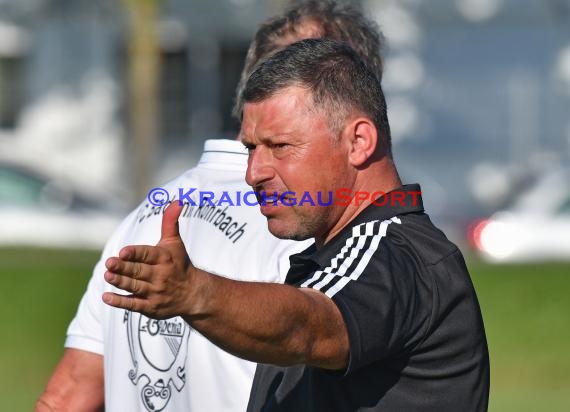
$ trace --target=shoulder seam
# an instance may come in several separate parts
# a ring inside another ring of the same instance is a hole
[[[378,251],[381,240],[387,237],[388,228],[392,223],[401,224],[401,220],[397,216],[392,218],[381,221],[375,220],[360,224],[353,227],[352,235],[346,240],[344,245],[330,262],[328,266],[322,270],[315,271],[314,275],[301,284],[301,287],[309,287],[324,292],[330,299],[351,281],[357,281],[364,272],[373,255]]]

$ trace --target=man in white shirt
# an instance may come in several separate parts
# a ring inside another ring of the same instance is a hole
[[[115,309],[104,304],[101,299],[103,292],[120,292],[104,281],[104,263],[108,257],[117,255],[122,247],[131,244],[155,244],[159,241],[164,206],[153,206],[147,199],[126,218],[108,241],[91,279],[76,316],[69,327],[63,356],[36,406],[36,411],[54,411],[58,410],[89,411],[101,410],[104,406],[106,411],[245,411],[255,370],[255,364],[230,355],[208,341],[180,318],[154,320],[134,312]],[[265,218],[259,213],[254,196],[246,196],[251,189],[244,180],[247,163],[247,151],[240,142],[227,140],[208,140],[197,167],[186,172],[163,187],[171,200],[184,197],[187,201],[179,221],[180,232],[194,265],[205,270],[238,280],[271,282],[283,282],[289,266],[288,256],[307,248],[307,242],[280,241],[268,232]],[[241,118],[241,92],[246,80],[259,61],[286,45],[305,38],[328,37],[347,42],[361,55],[380,78],[383,69],[380,56],[381,38],[375,26],[350,7],[340,7],[331,1],[308,1],[262,24],[251,44],[238,90],[234,114]],[[200,192],[214,192],[213,202],[200,202]],[[231,200],[220,202],[226,192]],[[239,197],[242,206],[236,206]]]

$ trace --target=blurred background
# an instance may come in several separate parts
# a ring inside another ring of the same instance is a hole
[[[249,42],[259,22],[285,8],[287,0],[0,0],[0,282],[1,288],[0,395],[7,410],[30,410],[63,350],[64,335],[105,240],[124,215],[144,198],[150,190],[196,164],[205,138],[234,138],[240,125],[230,116],[234,92]],[[483,312],[491,351],[492,387],[490,411],[570,411],[570,400],[565,392],[570,386],[570,196],[570,0],[354,0],[380,26],[386,38],[384,86],[393,136],[395,160],[406,182],[421,182],[427,211],[466,254]]]

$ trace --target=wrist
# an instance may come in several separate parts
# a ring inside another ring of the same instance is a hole
[[[213,292],[215,280],[215,276],[192,266],[189,270],[189,276],[188,274],[190,289],[186,294],[185,305],[183,309],[183,317],[189,322],[194,320],[201,319],[211,316],[215,302],[215,295]]]

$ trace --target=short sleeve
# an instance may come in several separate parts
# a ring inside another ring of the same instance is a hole
[[[102,326],[103,318],[103,310],[101,298],[104,287],[103,283],[104,265],[102,259],[96,265],[86,291],[81,300],[76,315],[68,327],[65,348],[71,348],[78,349],[103,355],[103,330]]]
[[[102,300],[102,295],[106,287],[106,283],[104,279],[105,267],[105,262],[108,257],[117,255],[122,245],[122,239],[134,222],[136,210],[126,217],[106,243],[105,247],[99,260],[96,264],[86,290],[80,302],[76,315],[68,327],[66,340],[64,346],[68,348],[80,349],[86,351],[96,353],[102,355],[104,350],[104,330],[103,326],[105,305]]]
[[[346,245],[331,262],[330,266],[323,271],[328,276],[322,276],[319,282],[308,283],[309,286],[320,290],[332,298],[342,314],[349,336],[350,352],[349,363],[346,375],[374,362],[404,354],[420,342],[427,327],[431,315],[432,299],[432,284],[423,277],[421,266],[409,244],[391,227],[387,230],[377,225],[375,231],[367,238],[363,238]]]

